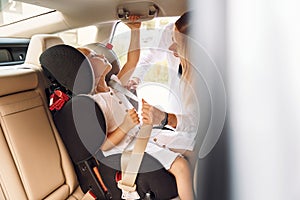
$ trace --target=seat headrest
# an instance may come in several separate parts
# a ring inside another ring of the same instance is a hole
[[[46,49],[55,45],[62,44],[64,44],[63,40],[58,36],[47,34],[39,34],[32,36],[32,37],[30,41],[26,55],[25,62],[27,64],[32,64],[38,66],[40,66],[39,58],[43,51],[47,50]]]
[[[37,74],[33,69],[27,68],[4,68],[3,66],[3,70],[1,67],[0,72],[0,96],[8,95],[11,94],[28,90],[35,89],[38,85],[38,78]],[[24,66],[26,65],[21,65]]]
[[[113,50],[108,48],[104,45],[100,43],[92,43],[84,46],[90,49],[95,51],[96,53],[101,55],[102,54],[106,57],[109,62],[111,63],[112,67],[111,71],[107,74],[106,79],[107,84],[112,74],[113,74],[117,75],[119,73],[120,69],[120,63],[116,53]]]
[[[40,57],[40,62],[44,71],[46,75],[51,81],[55,80],[64,87],[69,90],[75,95],[82,94],[89,94],[93,91],[94,87],[94,73],[91,65],[88,59],[80,51],[73,47],[65,44],[60,44],[49,48],[42,53]]]

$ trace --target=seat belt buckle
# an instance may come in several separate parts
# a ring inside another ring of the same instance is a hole
[[[50,99],[49,108],[51,111],[56,110],[60,110],[63,106],[65,103],[66,102],[70,99],[69,96],[60,90],[56,89],[58,90],[53,91],[55,92],[51,94]]]
[[[118,188],[122,190],[122,194],[121,198],[124,199],[128,200],[131,199],[140,199],[140,197],[136,190],[136,184],[132,185],[134,186],[129,186],[122,183],[122,180],[118,181]]]
[[[118,181],[118,185],[117,183],[119,189],[126,190],[124,191],[132,192],[136,191],[136,184],[132,185],[134,186],[129,186],[122,183],[122,180]]]
[[[122,178],[122,173],[119,171],[117,171],[115,175],[115,181],[118,183]]]

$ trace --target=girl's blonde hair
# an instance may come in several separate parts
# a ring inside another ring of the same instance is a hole
[[[91,51],[87,48],[83,47],[77,47],[77,51],[78,50],[86,56],[88,56],[89,55]]]

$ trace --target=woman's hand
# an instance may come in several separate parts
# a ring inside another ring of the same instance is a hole
[[[122,123],[119,127],[124,133],[126,133],[130,130],[135,126],[139,124],[140,123],[138,115],[135,109],[133,108],[129,110],[128,111]]]
[[[137,21],[140,17],[141,16],[131,15],[133,16],[129,16],[129,21],[131,22],[127,22],[126,25],[131,29],[139,29],[141,26],[141,22],[137,22]]]
[[[165,117],[165,112],[164,112],[153,106],[149,104],[143,99],[142,100],[142,111],[143,123],[148,124],[154,125],[158,125],[162,123],[161,122]]]

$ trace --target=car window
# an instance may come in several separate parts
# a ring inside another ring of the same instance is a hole
[[[53,11],[53,10],[43,7],[25,3],[11,0],[0,0],[0,26],[3,25],[16,22],[24,19],[39,15],[45,13]]]
[[[63,39],[64,43],[76,47],[85,45],[90,43],[94,43],[97,35],[97,30],[96,26],[92,26],[94,25],[90,26],[74,29],[61,32],[55,34],[61,37]]]
[[[164,27],[170,23],[174,23],[178,17],[162,17],[147,21],[142,22],[141,31],[141,57],[149,52],[149,48],[157,47],[160,41],[161,34],[164,29]],[[64,31],[56,34],[62,38],[66,44],[74,46],[82,46],[87,44],[96,42],[95,39],[97,37],[98,31],[96,26],[89,26],[76,29]],[[122,67],[125,63],[127,58],[127,52],[129,44],[130,30],[123,22],[117,24],[114,31],[113,38],[107,40],[111,40],[112,45],[114,50],[118,57]],[[144,77],[144,81],[153,82],[157,82],[165,84],[169,83],[168,82],[168,68],[166,59],[164,59],[151,65]]]
[[[141,57],[149,52],[149,48],[157,47],[160,41],[161,34],[164,29],[164,27],[170,23],[174,23],[178,17],[165,17],[161,18],[156,18],[152,20],[142,22],[141,31]],[[120,60],[122,66],[125,64],[127,56],[127,52],[129,44],[130,32],[128,27],[123,23],[118,23],[116,27],[114,36],[112,40],[113,48]],[[144,81],[157,82],[167,84],[168,80],[168,68],[166,59],[163,60],[150,65],[151,66],[147,72],[144,77]]]

